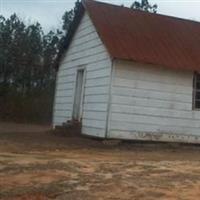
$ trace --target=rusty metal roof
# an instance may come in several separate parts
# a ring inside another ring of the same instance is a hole
[[[134,10],[120,6],[103,3],[90,0],[85,0],[83,3],[85,8],[88,12],[95,27],[99,35],[106,47],[112,58],[128,60],[145,63],[160,65],[171,68],[177,69],[200,70],[200,23],[188,20],[157,14],[148,13],[143,11]]]

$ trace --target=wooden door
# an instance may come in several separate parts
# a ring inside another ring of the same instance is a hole
[[[76,85],[75,92],[74,102],[73,113],[73,119],[80,121],[82,117],[82,109],[83,99],[84,83],[84,69],[80,69],[78,70],[77,71]]]

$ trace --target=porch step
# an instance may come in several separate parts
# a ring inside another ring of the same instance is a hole
[[[102,143],[107,146],[117,146],[122,143],[122,141],[117,139],[106,139],[108,140],[103,140]]]
[[[60,126],[56,126],[54,132],[56,135],[70,137],[76,136],[80,136],[81,134],[81,127],[82,127],[80,122],[76,121],[66,121],[68,122],[64,123]]]

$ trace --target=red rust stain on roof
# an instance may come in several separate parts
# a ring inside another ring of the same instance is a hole
[[[200,70],[200,23],[188,20],[156,14],[149,13],[142,11],[134,10],[120,6],[111,5],[111,4],[102,3],[90,0],[85,0],[84,4],[96,28],[99,35],[106,47],[108,51],[113,58],[128,60],[145,63],[160,65],[171,68],[177,69]]]

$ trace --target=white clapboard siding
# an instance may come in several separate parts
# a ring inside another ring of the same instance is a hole
[[[162,100],[152,99],[141,97],[122,96],[114,95],[113,94],[112,103],[114,106],[116,103],[116,107],[118,107],[118,105],[122,105],[118,108],[122,110],[125,108],[129,109],[130,107],[127,106],[137,105],[139,107],[146,107],[159,108],[159,109],[163,108],[171,110],[172,109],[176,108],[176,110],[186,110],[191,112],[192,107],[191,103],[188,103],[174,102],[172,105],[171,101]],[[121,106],[123,106],[125,107],[121,107]]]
[[[180,110],[179,108],[178,113],[176,109],[168,109],[160,107],[159,109],[148,105],[149,106],[137,106],[131,105],[133,106],[127,105],[121,105],[120,103],[120,106],[116,104],[112,104],[112,111],[115,113],[131,115],[141,115],[154,116],[163,117],[176,118],[191,119],[195,121],[196,119],[199,123],[200,118],[200,114],[196,112],[191,112],[191,108],[190,111]]]
[[[98,120],[100,119],[96,120],[92,119],[91,118],[87,119],[84,118],[82,121],[82,124],[83,122],[84,126],[94,128],[104,129],[106,125],[106,121],[104,120]]]
[[[130,80],[118,78],[119,79],[114,79],[114,82],[115,86],[130,88],[134,88],[148,90],[153,91],[174,93],[177,94],[187,94],[191,95],[191,87],[187,86],[178,85],[170,83],[162,83],[157,81],[157,82],[141,80],[133,80],[135,79]]]
[[[104,86],[108,85],[110,81],[110,77],[106,76],[108,77],[102,77],[90,79],[87,79],[85,85],[86,83],[86,87],[102,86]]]
[[[57,103],[56,107],[56,111],[62,110],[66,110],[71,112],[72,109],[71,104],[67,103]],[[66,113],[69,114],[68,112]],[[66,109],[63,109],[64,108]],[[69,116],[70,116],[71,115],[69,115]]]
[[[131,80],[137,80],[164,83],[174,85],[181,85],[185,86],[190,87],[191,83],[191,73],[189,72],[185,72],[181,70],[179,72],[178,70],[174,71],[165,67],[165,68],[157,66],[155,66],[155,70],[152,74],[152,67],[147,66],[149,65],[144,65],[139,63],[131,64],[131,62],[128,63],[130,64],[126,64],[126,70],[124,70],[123,66],[122,68],[118,68],[115,72],[115,76],[122,79]],[[117,61],[116,64],[119,65],[124,65],[124,61]],[[184,78],[185,82],[182,82]]]
[[[72,53],[68,54],[69,55],[80,52],[91,49],[92,48],[93,48],[97,47],[101,45],[101,41],[97,39],[98,40],[93,41],[89,41],[84,44],[86,45],[80,45],[82,46],[78,45],[74,46],[72,50],[71,48],[71,52]]]
[[[100,111],[107,112],[107,105],[104,103],[84,103],[83,109],[85,110],[83,111]]]
[[[92,103],[104,103],[108,102],[108,95],[106,94],[107,95],[100,94],[98,95],[85,95],[85,96],[84,100],[85,104]]]
[[[110,73],[110,69],[107,67],[103,69],[99,69],[94,71],[88,71],[87,74],[87,78],[90,79],[98,78],[103,77],[109,77]]]
[[[114,120],[112,121],[123,122],[133,123],[131,122],[138,123],[142,123],[155,125],[162,126],[178,126],[183,127],[185,126],[191,128],[200,128],[199,118],[198,120],[181,118],[161,116],[157,116],[148,114],[128,114],[114,113],[110,117]],[[160,119],[158,122],[158,118]]]
[[[126,122],[122,122],[121,124],[124,128],[123,130],[119,127],[121,127],[119,123],[120,122],[111,122],[111,126],[115,127],[109,132],[116,131],[123,133],[123,131],[126,132],[133,133],[131,134],[140,133],[155,133],[160,134],[164,133],[165,134],[177,135],[182,135],[191,136],[189,135],[198,136],[199,134],[199,129],[197,128],[193,128],[193,132],[191,135],[191,129],[190,127],[182,126],[177,129],[177,126],[172,126],[166,125],[168,126],[150,124],[142,123],[134,123],[136,124]],[[110,134],[109,137],[111,137],[112,136]],[[112,135],[113,138],[115,136],[113,135]],[[125,139],[127,139],[128,138],[123,138]],[[123,135],[121,136],[123,137]]]
[[[86,96],[89,95],[96,95],[103,94],[108,95],[108,91],[109,93],[107,85],[105,86],[91,87],[85,88],[88,90],[85,90],[85,94]]]
[[[72,97],[73,95],[73,90],[71,89],[67,89],[63,90],[56,90],[56,98],[59,97]]]
[[[69,97],[64,97],[66,96],[62,97],[64,96],[58,96],[57,99],[57,103],[61,103],[59,104],[66,103],[71,104],[71,103],[73,100],[71,96]]]
[[[169,140],[168,136],[162,136],[160,140],[164,140],[168,141],[175,140],[179,141],[180,138],[173,135],[184,136],[180,139],[187,141],[187,137],[192,135],[196,137],[200,136],[200,112],[192,110],[193,78],[193,72],[177,70],[173,70],[155,66],[122,61],[115,61],[112,77],[111,98],[109,120],[109,125],[108,123],[109,131],[108,136],[112,138],[136,139],[144,139],[142,135],[140,138],[141,133],[169,134],[174,137]]]
[[[79,58],[75,60],[70,60],[63,62],[63,65],[70,65],[70,67],[74,67],[76,68],[77,66],[84,65],[93,64],[102,60],[108,59],[106,60],[109,60],[110,59],[107,53],[108,52],[101,52],[101,53],[90,55],[92,56],[88,56],[81,58]],[[64,69],[69,68],[67,67],[66,67],[62,69],[61,67],[60,72],[62,74]],[[65,75],[71,74],[66,72],[65,71]],[[65,57],[67,57],[66,55]],[[108,64],[109,66],[109,63]],[[75,69],[74,70],[75,72]]]
[[[104,137],[106,132],[107,116],[109,93],[110,84],[111,76],[111,60],[90,19],[87,13],[85,13],[73,38],[70,45],[61,62],[57,76],[57,80],[55,97],[54,110],[54,126],[59,125],[68,120],[72,118],[74,95],[76,83],[76,75],[78,67],[85,67],[85,82],[83,103],[82,126],[83,134],[91,135],[93,136]]]
[[[98,111],[94,110],[96,111],[85,111],[84,115],[85,119],[90,119],[91,118],[95,120],[107,121],[106,120],[106,116],[104,112],[105,111]]]
[[[103,137],[101,136],[105,135],[105,130],[101,128],[96,128],[84,126],[82,128],[82,134],[91,136],[96,137]]]
[[[192,102],[191,95],[192,97],[192,93],[189,95],[173,93],[174,92],[169,93],[171,92],[155,91],[154,90],[138,89],[132,88],[122,87],[117,86],[113,88],[113,95],[118,95],[132,97],[137,97],[151,99],[161,100],[168,101],[172,101],[186,103],[190,103]]]
[[[173,131],[173,128],[169,128],[171,129],[167,132],[158,133],[156,130],[156,127],[151,133],[149,132],[150,128],[148,127],[147,126],[147,130],[142,132],[137,132],[125,131],[111,130],[109,134],[110,137],[122,139],[127,138],[125,139],[136,140],[140,140],[157,141],[176,142],[182,142],[195,143],[199,143],[199,137],[190,134],[190,130],[183,129],[185,130],[182,131],[180,130],[179,134],[172,134],[174,133],[169,131]],[[183,134],[183,132],[187,132],[187,134]],[[143,124],[142,127],[145,127]]]
[[[87,57],[91,56],[91,54],[95,55],[96,54],[102,53],[105,51],[103,50],[101,45],[97,45],[99,46],[96,46],[87,50],[85,50],[69,55],[67,55],[69,60],[74,60],[81,59],[83,57]]]

